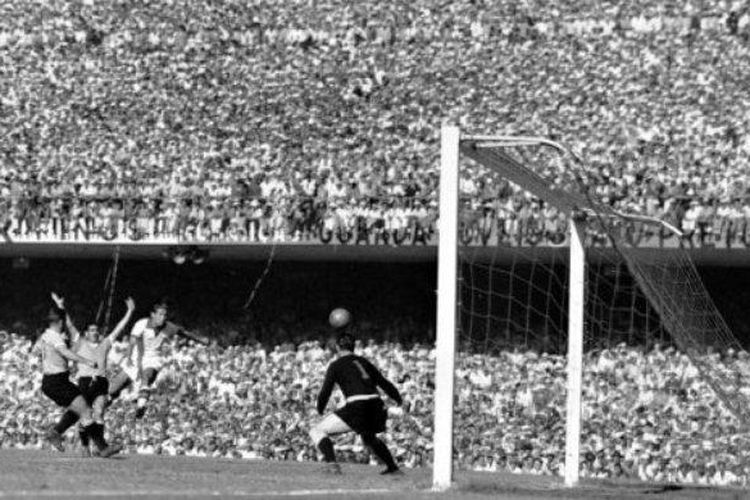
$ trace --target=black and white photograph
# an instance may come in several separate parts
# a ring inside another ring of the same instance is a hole
[[[324,499],[750,499],[750,0],[285,0],[0,0],[0,499],[315,498]]]

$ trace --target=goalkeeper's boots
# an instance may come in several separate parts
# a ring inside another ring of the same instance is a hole
[[[397,476],[404,476],[404,473],[400,468],[396,467],[389,467],[380,472],[381,475],[388,475],[396,477]]]
[[[50,429],[45,436],[45,438],[51,446],[55,448],[58,451],[63,452],[64,450],[63,440],[63,436],[58,432],[54,429]]]

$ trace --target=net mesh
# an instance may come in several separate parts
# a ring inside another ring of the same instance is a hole
[[[595,199],[585,167],[532,145],[507,149],[476,148],[475,141],[462,144],[461,178],[464,192],[470,179],[481,179],[488,196],[480,202],[461,200],[459,264],[459,358],[457,418],[459,463],[475,469],[561,474],[564,457],[569,254],[566,237],[569,213],[585,214],[587,256],[584,337],[584,377],[581,452],[581,475],[602,477],[638,476],[648,480],[697,481],[723,468],[745,477],[747,435],[740,431],[748,415],[746,355],[714,305],[687,251],[681,248],[646,252],[629,244],[638,231],[660,231],[652,223],[628,221]],[[467,438],[467,429],[483,438]]]

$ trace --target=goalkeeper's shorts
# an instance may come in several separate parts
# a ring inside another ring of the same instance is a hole
[[[362,435],[373,434],[377,434],[386,431],[387,412],[385,406],[380,398],[349,402],[343,407],[335,411],[335,414],[351,428],[355,432]]]

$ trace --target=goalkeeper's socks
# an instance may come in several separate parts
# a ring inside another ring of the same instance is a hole
[[[370,447],[373,452],[387,467],[386,471],[390,471],[399,470],[388,448],[383,441],[374,436],[369,436],[367,437],[362,437],[365,444]]]
[[[324,457],[324,462],[336,462],[335,453],[333,444],[330,438],[325,437],[318,442],[318,447]]]

